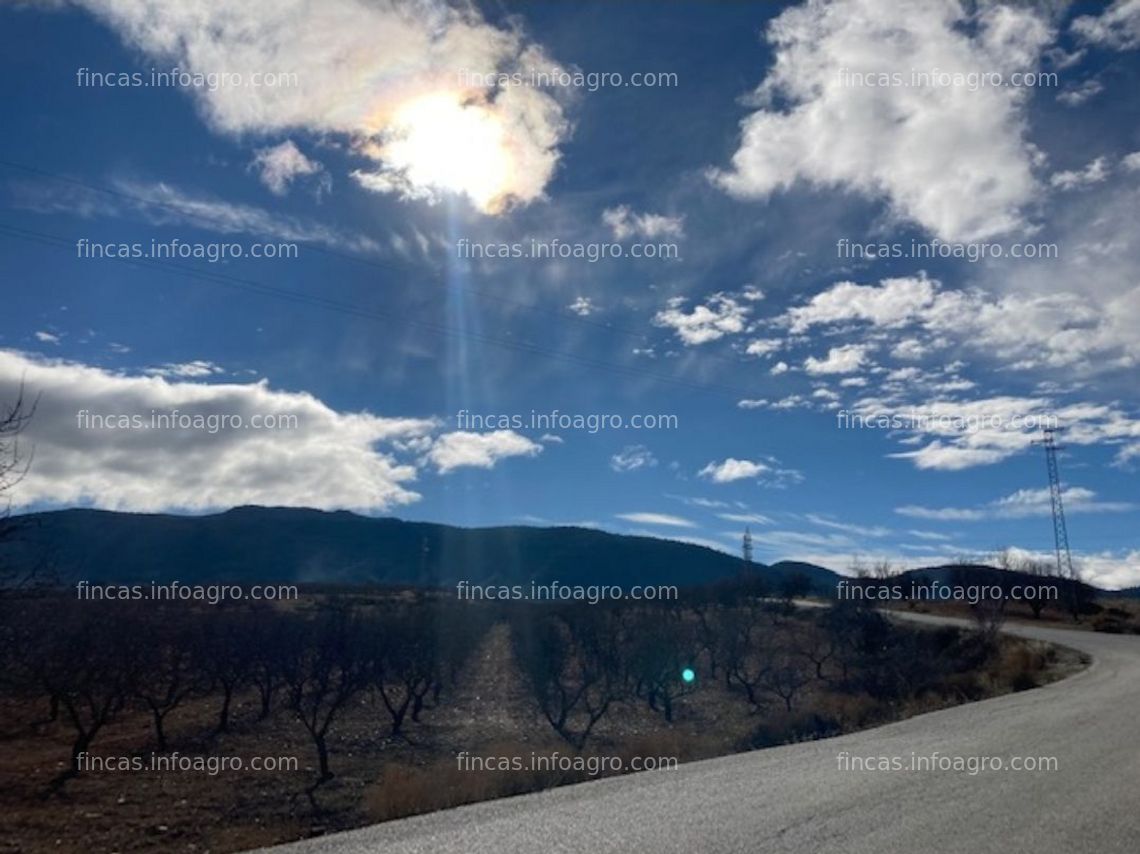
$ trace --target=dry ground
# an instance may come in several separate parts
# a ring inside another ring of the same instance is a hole
[[[211,737],[218,701],[206,697],[174,710],[168,720],[169,746],[185,755],[297,757],[300,770],[269,773],[227,770],[213,776],[203,772],[91,771],[69,782],[61,795],[44,797],[49,781],[65,766],[71,735],[65,725],[41,722],[48,709],[0,701],[0,811],[4,815],[0,852],[236,851],[368,824],[400,816],[589,778],[584,772],[534,773],[459,770],[455,756],[462,750],[481,757],[571,751],[532,707],[512,663],[507,626],[495,625],[440,708],[425,710],[422,723],[407,726],[408,740],[388,738],[385,710],[369,701],[357,701],[334,726],[330,739],[334,779],[318,791],[315,811],[303,792],[315,776],[314,748],[302,728],[281,709],[268,721],[256,722],[257,704],[252,693],[237,697],[230,733]],[[602,720],[587,746],[589,755],[674,757],[681,762],[751,749],[761,726],[769,733],[794,730],[796,722],[774,707],[756,713],[718,680],[679,700],[672,725],[641,702],[622,703]],[[1040,667],[1035,682],[1057,678],[1078,665],[1075,655],[1031,642],[1007,639],[999,664],[983,680],[989,693],[1008,691],[1012,673]],[[824,711],[847,731],[952,704],[954,700],[931,700],[893,709],[877,708],[867,700],[817,693],[802,697],[801,712]],[[154,743],[149,716],[134,713],[108,726],[98,737],[91,752],[101,756],[150,755]]]

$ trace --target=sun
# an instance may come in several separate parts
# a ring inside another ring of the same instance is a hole
[[[501,118],[491,105],[474,102],[464,103],[462,93],[433,93],[410,100],[395,111],[388,126],[387,138],[382,147],[384,161],[400,173],[406,182],[416,188],[466,194],[479,209],[495,211],[505,204],[512,181],[512,158],[508,135]]]

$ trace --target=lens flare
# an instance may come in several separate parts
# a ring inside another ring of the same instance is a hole
[[[491,107],[475,102],[464,102],[460,92],[430,94],[410,100],[394,112],[388,125],[385,142],[380,146],[380,152],[388,170],[412,187],[434,193],[439,191],[465,194],[479,209],[491,211],[501,208],[506,202],[512,176],[512,159],[508,136],[500,117]]]

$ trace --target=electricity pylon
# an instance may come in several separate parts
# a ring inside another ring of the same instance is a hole
[[[751,565],[753,562],[753,547],[752,536],[750,531],[750,527],[746,526],[746,530],[742,539],[742,556],[745,563]]]
[[[1055,435],[1061,428],[1043,428],[1043,438],[1039,443],[1045,447],[1054,530],[1055,548],[1058,576],[1075,580],[1064,514],[1062,495],[1056,452],[1064,447],[1056,444]]]

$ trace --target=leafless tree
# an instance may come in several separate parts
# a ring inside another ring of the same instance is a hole
[[[212,688],[220,693],[222,699],[214,734],[219,735],[228,730],[234,694],[248,682],[253,664],[251,640],[244,613],[228,612],[197,620],[197,655]]]
[[[792,711],[794,698],[805,687],[810,684],[813,678],[811,672],[804,667],[802,659],[790,648],[778,646],[767,652],[768,662],[760,679],[760,685],[766,691],[776,696],[784,702],[787,711]]]
[[[12,493],[25,476],[31,464],[33,452],[22,447],[19,438],[34,415],[38,398],[28,401],[23,383],[21,383],[15,400],[0,409],[0,546],[9,545],[21,534],[27,524],[23,518],[12,515]],[[0,553],[0,590],[16,588],[28,585],[46,573],[46,560],[13,562]]]
[[[636,695],[645,699],[650,708],[656,711],[660,710],[666,721],[673,722],[675,700],[694,691],[696,685],[683,679],[683,671],[694,663],[697,646],[692,625],[675,614],[652,607],[637,616],[632,624],[628,645],[627,667]]]
[[[527,612],[528,619],[516,619],[512,626],[512,641],[516,660],[540,710],[557,733],[577,749],[581,749],[595,726],[624,691],[620,653],[622,642],[619,617],[613,611],[589,606],[558,611],[536,608]]]
[[[41,657],[35,669],[47,694],[58,701],[64,717],[75,731],[68,768],[53,781],[52,788],[57,789],[82,770],[82,757],[90,747],[96,735],[122,712],[136,692],[142,672],[142,653],[143,635],[120,614],[95,608],[89,604],[59,604],[55,624],[45,634],[39,651]]]
[[[770,635],[771,620],[764,605],[758,602],[747,602],[738,607],[724,610],[721,621],[721,656],[728,686],[741,689],[754,710],[762,705],[759,693],[771,662],[767,653],[766,644]]]
[[[312,801],[315,789],[334,777],[329,760],[328,735],[334,721],[347,704],[364,688],[369,644],[372,639],[370,633],[363,631],[360,621],[346,608],[334,608],[322,612],[314,618],[289,617],[288,647],[283,658],[289,706],[313,741],[318,760],[318,778],[307,793]]]
[[[438,683],[439,663],[435,639],[431,634],[421,605],[406,613],[387,615],[382,622],[383,641],[379,653],[371,659],[370,683],[380,697],[390,719],[390,736],[402,735],[403,726],[410,712],[413,721],[418,721],[427,693]]]
[[[183,623],[172,621],[168,614],[164,619],[139,622],[135,628],[145,631],[147,642],[142,652],[140,679],[135,693],[151,713],[158,752],[165,752],[168,748],[165,726],[166,717],[190,696],[204,688],[199,661],[195,657],[196,648],[191,631]]]
[[[285,685],[285,653],[288,648],[287,632],[291,623],[270,609],[252,611],[248,617],[247,629],[250,645],[248,681],[257,689],[259,701],[258,721],[265,720],[271,714],[274,698]]]

